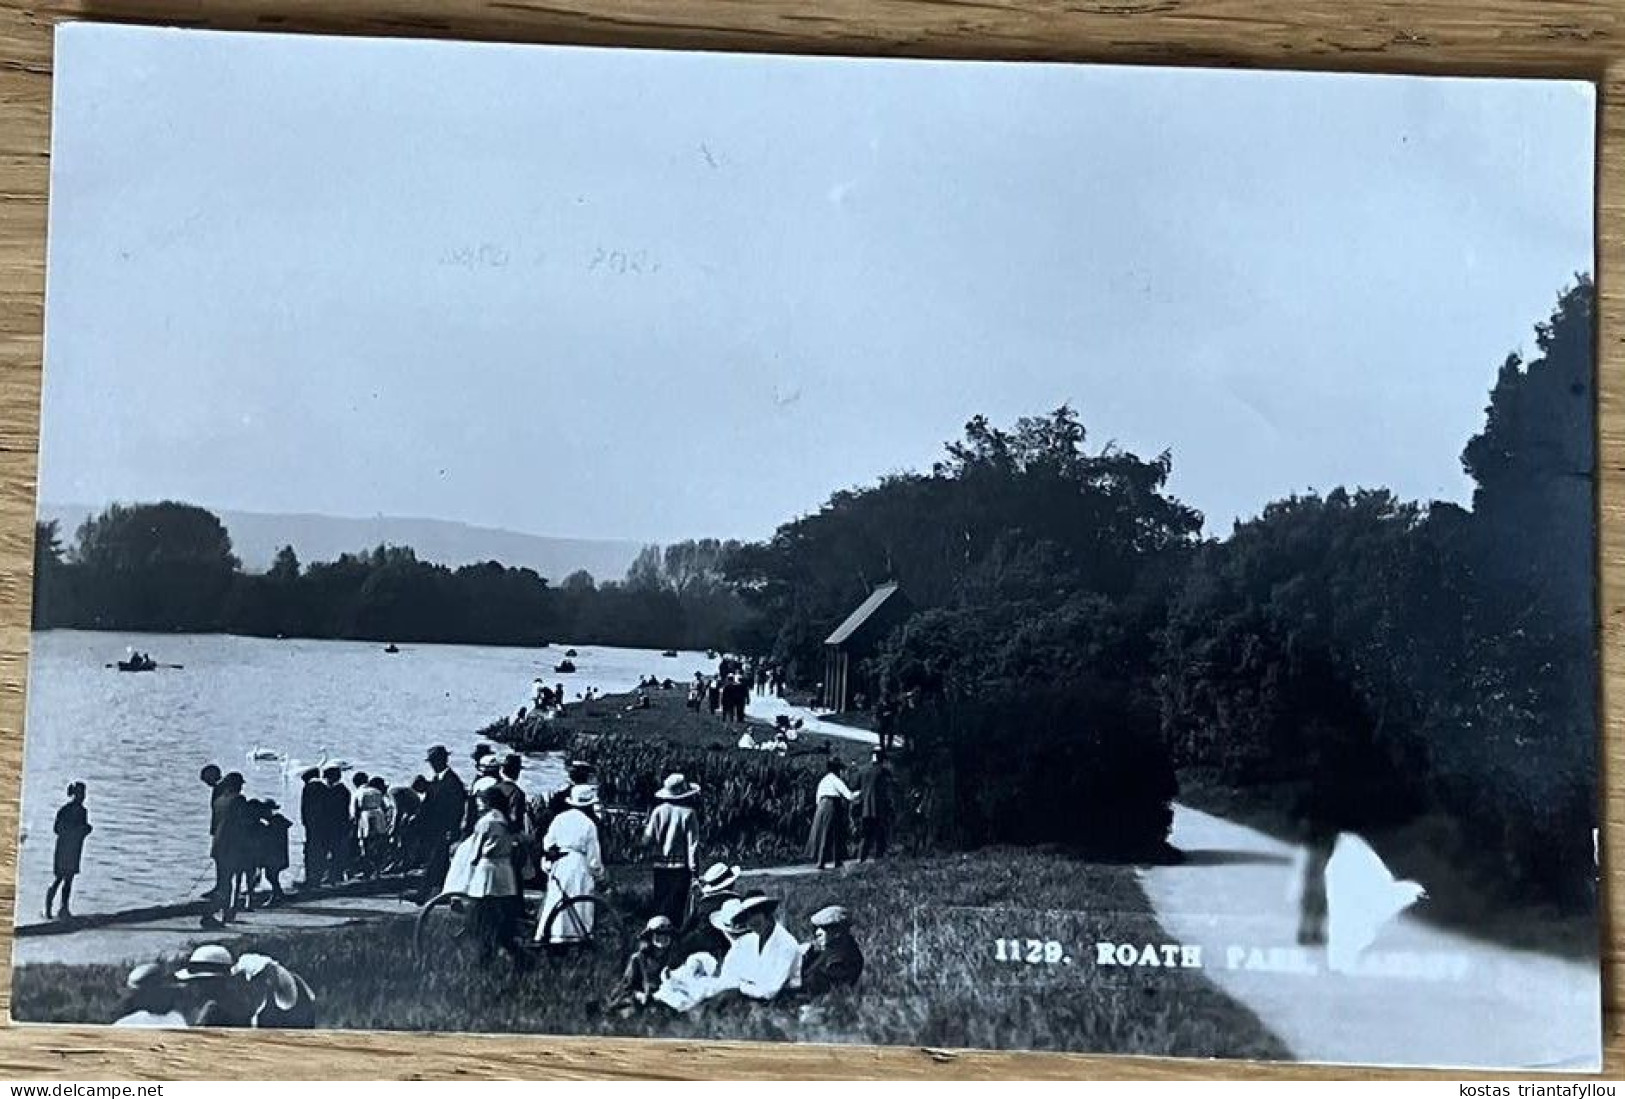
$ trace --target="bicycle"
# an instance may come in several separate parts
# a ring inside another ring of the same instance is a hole
[[[561,888],[562,900],[546,913],[541,936],[536,934],[546,896],[545,889],[523,891],[523,911],[518,930],[521,943],[528,949],[554,953],[564,950],[602,952],[620,962],[630,950],[630,938],[625,919],[609,897],[599,893],[571,894]],[[413,933],[413,953],[418,962],[455,956],[474,949],[477,941],[470,924],[476,899],[460,891],[444,891],[425,903],[416,918]],[[558,860],[549,860],[547,882],[556,885]]]

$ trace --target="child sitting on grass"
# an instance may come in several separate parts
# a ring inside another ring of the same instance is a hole
[[[651,918],[639,935],[637,948],[629,958],[622,978],[606,1002],[606,1010],[628,1015],[650,1003],[652,995],[662,984],[668,964],[675,930],[670,919],[661,914]]]

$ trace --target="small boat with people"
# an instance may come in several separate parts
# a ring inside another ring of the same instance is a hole
[[[561,674],[567,674],[576,672],[576,666],[571,660],[565,659],[554,666],[554,672]]]
[[[570,648],[565,651],[564,656],[567,658],[573,658],[579,655],[578,651],[574,648]]]
[[[714,649],[707,649],[707,658],[714,660],[718,658],[718,652]]]
[[[114,668],[121,672],[150,672],[155,670],[160,666],[149,654],[127,647],[125,658],[114,663],[105,665],[105,667]],[[167,665],[178,669],[181,665]]]
[[[662,657],[675,658],[678,654],[676,650],[669,649],[662,652]]]
[[[389,643],[383,650],[384,653],[389,654],[398,654],[401,650],[393,643]]]

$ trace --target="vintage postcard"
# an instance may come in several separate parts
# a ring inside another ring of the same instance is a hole
[[[1401,1065],[1597,1069],[1600,1055],[1593,87],[1587,83],[768,56],[232,34],[83,24],[58,30],[43,411],[12,1014],[25,1022],[423,1030],[1050,1050]]]

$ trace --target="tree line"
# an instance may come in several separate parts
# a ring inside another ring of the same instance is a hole
[[[599,583],[583,569],[567,575],[557,587],[534,571],[490,561],[453,568],[421,560],[410,547],[386,545],[304,565],[292,546],[284,546],[264,573],[247,572],[233,553],[229,533],[215,514],[194,505],[167,501],[154,504],[113,505],[83,523],[66,546],[55,521],[36,523],[34,627],[153,632],[227,632],[252,636],[536,646],[556,640],[635,647],[707,648],[732,635],[750,611],[720,579],[719,562],[732,545],[706,539],[643,549],[626,579]]]

